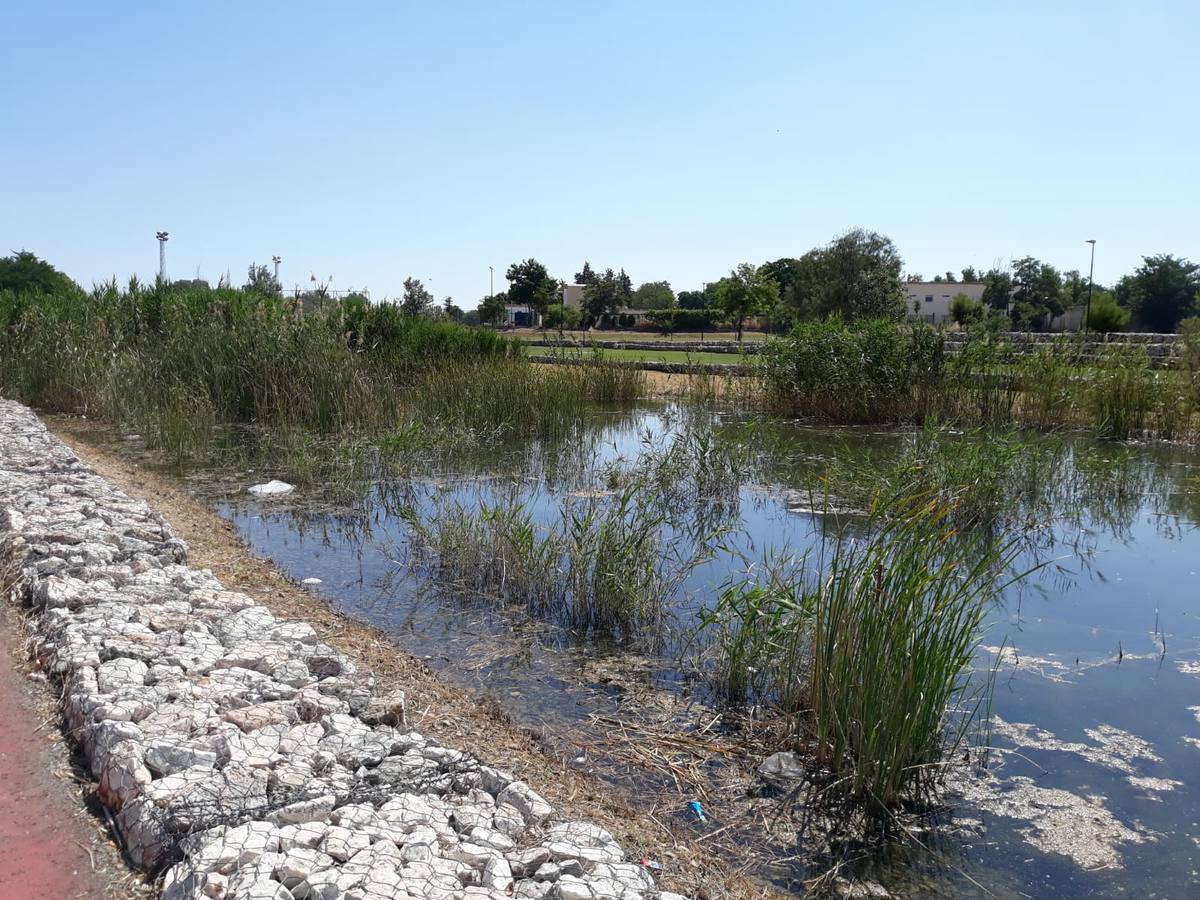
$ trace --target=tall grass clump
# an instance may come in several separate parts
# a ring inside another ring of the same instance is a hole
[[[865,540],[838,540],[820,579],[805,597],[811,618],[810,708],[803,722],[810,734],[817,764],[824,770],[830,792],[867,809],[881,812],[932,793],[942,781],[943,763],[959,749],[990,685],[979,685],[970,667],[978,648],[987,601],[994,591],[997,571],[1012,559],[1008,547],[985,547],[958,534],[948,523],[948,510],[934,500],[890,517],[887,499],[872,510],[877,527]]]
[[[720,550],[732,524],[738,480],[736,455],[700,428],[688,426],[662,446],[647,444],[634,462],[621,461],[588,471],[588,475],[551,505],[537,504],[520,485],[484,493],[445,491],[424,502],[409,503],[401,512],[411,534],[407,556],[441,588],[524,607],[531,614],[602,639],[656,646],[666,640],[671,611],[689,577]]]
[[[727,584],[701,623],[711,642],[709,664],[718,693],[738,703],[748,699],[772,704],[791,722],[795,740],[813,759],[810,802],[850,808],[875,816],[929,796],[940,784],[944,765],[960,750],[992,685],[972,672],[989,599],[1016,556],[1015,543],[962,533],[953,525],[953,510],[939,497],[906,492],[879,494],[865,520],[840,529],[818,550],[788,565],[764,564],[742,579]]]
[[[800,324],[786,338],[769,344],[763,352],[762,375],[768,396],[775,404],[795,414],[833,422],[882,422],[921,421],[929,413],[942,379],[944,362],[942,334],[925,326],[899,327],[894,321],[878,320],[847,324],[835,318],[826,321]]]
[[[1088,384],[1087,405],[1092,427],[1097,434],[1105,438],[1126,439],[1141,436],[1149,424],[1149,418],[1157,400],[1158,379],[1151,368],[1149,356],[1142,347],[1126,347],[1114,344],[1105,348],[1096,362],[1096,368]]]

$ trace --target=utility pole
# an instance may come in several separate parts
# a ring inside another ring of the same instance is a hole
[[[1089,277],[1088,292],[1084,324],[1084,331],[1089,330],[1090,313],[1090,309],[1092,298],[1095,248],[1096,239],[1089,239],[1085,241],[1091,245],[1091,258],[1089,268]]]
[[[489,301],[494,294],[494,270],[493,266],[489,265]]]
[[[165,254],[165,244],[169,237],[168,232],[164,231],[157,231],[156,236],[160,246],[159,253],[159,277],[161,281],[166,281]]]
[[[273,255],[272,260],[274,264],[274,280],[281,294],[282,294],[282,286],[279,277],[279,269],[281,261],[281,257],[278,255]]]

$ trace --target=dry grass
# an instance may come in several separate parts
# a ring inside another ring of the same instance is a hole
[[[382,632],[343,616],[281,574],[272,564],[254,556],[240,540],[233,527],[175,483],[100,448],[104,430],[95,423],[63,417],[46,417],[47,426],[97,472],[135,498],[144,500],[164,515],[189,546],[191,565],[210,569],[230,589],[244,592],[278,615],[308,621],[326,641],[374,672],[382,688],[398,687],[408,694],[414,727],[440,740],[478,754],[493,764],[519,773],[566,815],[589,819],[609,828],[635,859],[646,855],[662,862],[661,887],[709,900],[779,897],[779,892],[752,881],[727,859],[714,854],[711,841],[661,821],[645,804],[589,774],[578,771],[554,753],[541,736],[514,726],[492,700],[474,698],[464,690],[445,684],[423,662],[395,647]]]

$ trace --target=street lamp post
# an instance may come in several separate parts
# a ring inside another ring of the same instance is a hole
[[[489,300],[494,294],[494,270],[493,266],[489,265]]]
[[[1089,268],[1089,280],[1087,301],[1084,324],[1084,331],[1089,330],[1090,326],[1090,309],[1092,298],[1095,248],[1096,239],[1089,239],[1085,241],[1091,245],[1091,256]]]
[[[165,244],[169,237],[168,231],[158,231],[155,234],[160,246],[159,255],[159,277],[161,281],[166,281],[165,256]]]
[[[281,284],[279,278],[279,269],[281,261],[281,257],[278,255],[273,255],[272,260],[274,264],[274,279],[277,285],[280,285],[280,289],[282,293],[282,290]]]

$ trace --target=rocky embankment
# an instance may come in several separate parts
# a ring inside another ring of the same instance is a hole
[[[564,821],[528,783],[410,729],[403,694],[376,692],[374,680],[302,622],[281,620],[244,594],[228,591],[207,571],[188,567],[186,547],[160,517],[89,470],[22,405],[0,400],[0,593],[25,607],[31,647],[40,665],[61,687],[65,720],[91,768],[120,840],[134,865],[163,874],[162,894],[171,900],[402,900],[406,898],[663,898],[647,869],[629,859],[605,829],[585,822]]]

